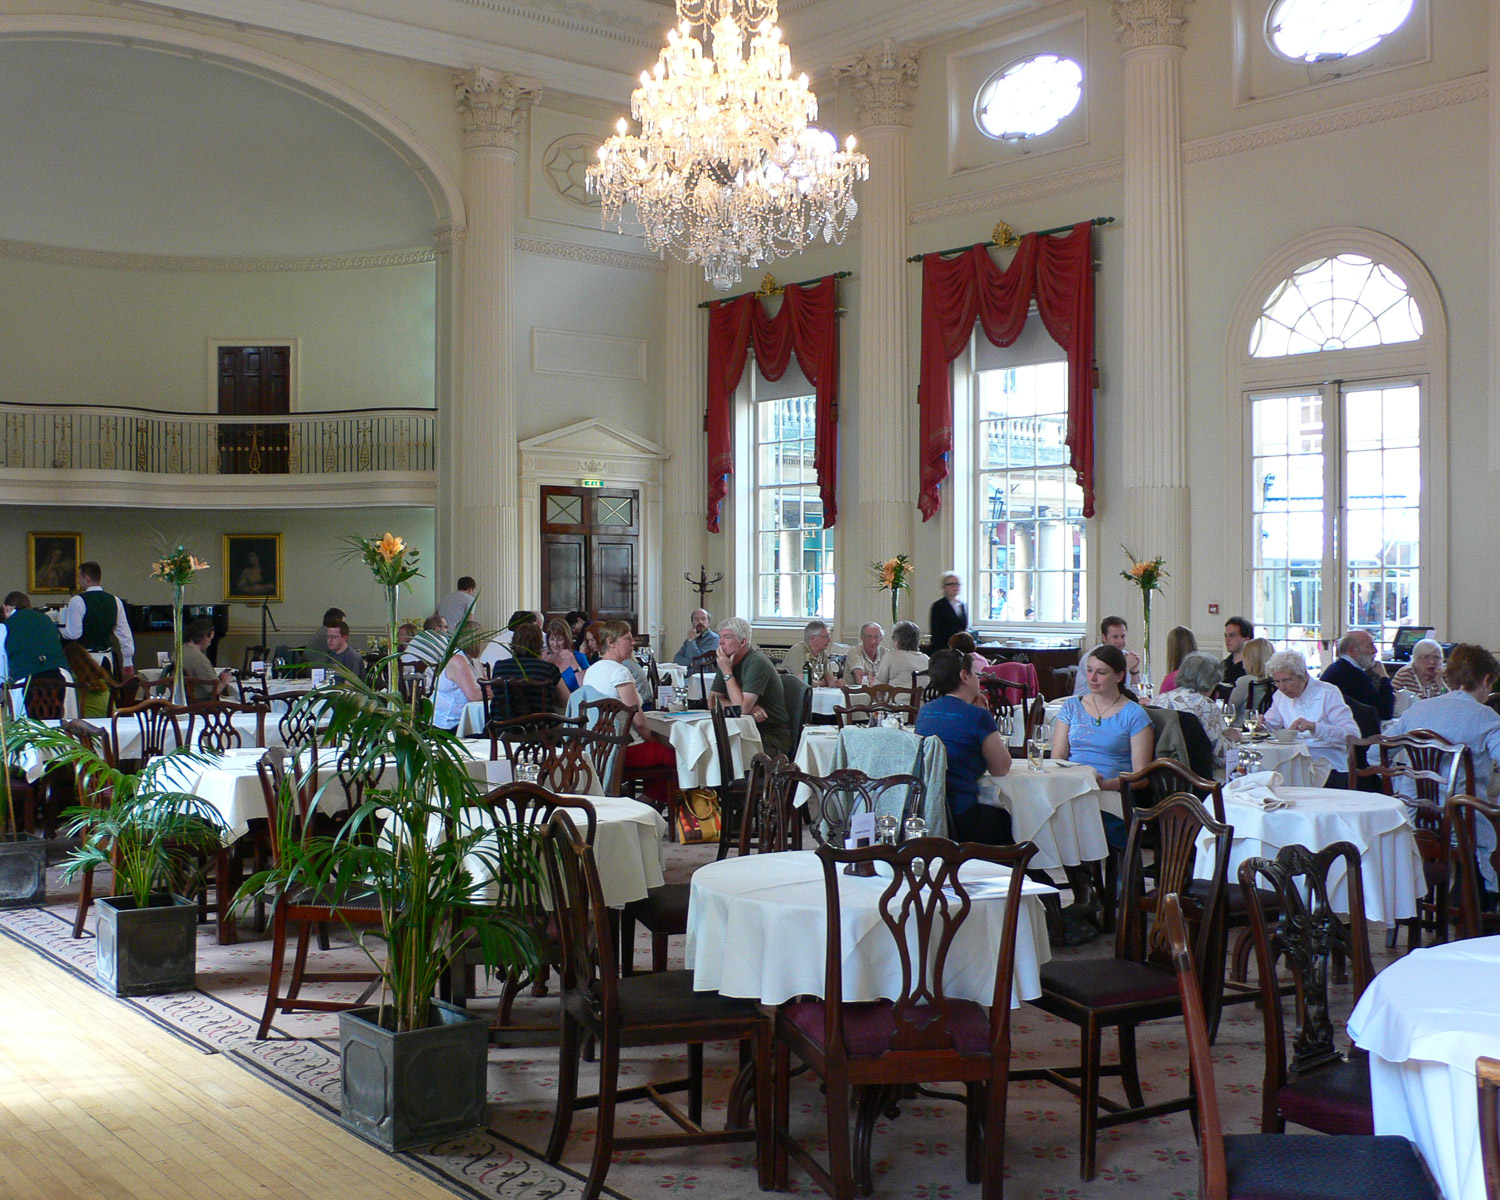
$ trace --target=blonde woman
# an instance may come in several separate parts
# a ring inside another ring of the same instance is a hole
[[[1247,712],[1264,713],[1270,704],[1274,693],[1274,687],[1269,678],[1269,662],[1276,649],[1268,639],[1253,638],[1242,646],[1242,664],[1245,673],[1234,682],[1229,701],[1235,708],[1236,722],[1242,722]]]

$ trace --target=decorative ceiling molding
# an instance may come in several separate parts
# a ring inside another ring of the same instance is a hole
[[[578,0],[534,0],[530,3],[513,0],[458,0],[462,4],[580,32],[584,32],[634,43],[650,48],[659,44],[663,27],[672,23],[668,14],[658,12],[658,5],[641,3],[634,6],[643,12],[638,17]]]
[[[572,243],[517,236],[514,243],[515,250],[588,264],[665,274],[667,267],[666,261],[650,254],[613,250]]]
[[[1111,159],[1101,163],[1040,176],[1027,180],[913,206],[909,209],[908,223],[917,224],[977,212],[985,212],[1088,187],[1115,182],[1123,178],[1123,159]]]
[[[1194,163],[1362,126],[1482,100],[1488,96],[1487,73],[1479,73],[1453,81],[1448,81],[1384,97],[1354,103],[1330,110],[1185,142],[1183,147],[1185,163]]]
[[[434,261],[435,251],[430,246],[379,252],[320,255],[239,257],[136,254],[54,246],[0,238],[0,257],[76,267],[145,271],[194,272],[262,272],[267,273],[395,267]]]

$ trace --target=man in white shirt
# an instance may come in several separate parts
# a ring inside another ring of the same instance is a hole
[[[1307,734],[1307,745],[1314,760],[1329,765],[1330,773],[1326,786],[1336,788],[1347,787],[1348,742],[1359,737],[1359,730],[1352,712],[1339,689],[1332,684],[1310,678],[1304,658],[1297,651],[1285,650],[1272,655],[1267,670],[1276,692],[1263,720],[1268,729],[1287,729]]]
[[[445,620],[449,629],[457,629],[463,621],[477,593],[477,584],[474,578],[464,575],[457,580],[456,590],[445,596],[437,606],[436,613]]]
[[[1126,648],[1128,625],[1122,617],[1112,615],[1104,618],[1100,626],[1102,643],[1113,645],[1120,649],[1126,658],[1130,686],[1135,687],[1140,684],[1140,661],[1138,656]],[[1086,650],[1075,676],[1073,696],[1081,696],[1088,693],[1087,675],[1084,667],[1087,661]]]
[[[102,569],[97,562],[89,561],[81,564],[78,571],[81,594],[71,597],[66,610],[62,633],[63,640],[82,641],[84,647],[100,665],[119,668],[114,672],[123,678],[134,674],[134,644],[122,601],[102,588]],[[113,664],[112,636],[118,643],[122,663]]]
[[[873,684],[879,663],[888,654],[888,648],[883,643],[883,628],[879,623],[869,622],[861,628],[860,641],[851,651],[846,662],[846,675],[854,684]]]

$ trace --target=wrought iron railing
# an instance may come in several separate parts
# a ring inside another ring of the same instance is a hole
[[[0,466],[11,468],[117,471],[173,475],[233,474],[300,475],[387,472],[433,473],[435,469],[435,412],[422,409],[376,409],[297,413],[259,421],[113,407],[0,404]]]

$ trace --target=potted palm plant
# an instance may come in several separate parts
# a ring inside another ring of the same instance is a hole
[[[309,891],[334,908],[357,897],[379,905],[380,925],[349,930],[381,979],[377,1003],[340,1013],[341,1119],[356,1133],[390,1150],[407,1149],[472,1129],[484,1119],[488,1021],[433,997],[458,955],[477,946],[489,970],[534,967],[537,951],[524,926],[481,898],[485,885],[541,878],[536,847],[529,832],[476,819],[486,787],[470,773],[471,753],[456,734],[433,726],[431,703],[411,704],[387,683],[387,660],[368,682],[344,671],[339,685],[310,693],[298,703],[323,728],[322,745],[338,745],[344,774],[378,781],[334,834],[298,837],[288,823],[282,827],[278,862],[246,882],[239,902]],[[445,640],[425,634],[440,674],[451,658],[487,635],[458,631]],[[291,814],[293,781],[286,780],[278,814]]]
[[[215,808],[182,789],[184,773],[209,761],[214,756],[181,748],[151,761],[138,773],[122,772],[89,746],[40,722],[24,719],[13,721],[4,734],[7,759],[29,752],[54,765],[73,767],[82,794],[98,799],[98,806],[82,805],[64,811],[69,836],[81,837],[81,844],[64,859],[64,880],[72,880],[86,870],[112,867],[117,894],[97,900],[96,978],[117,995],[150,995],[189,989],[195,984],[197,902],[173,892],[192,876],[196,854],[217,851],[228,828]]]
[[[6,750],[3,766],[4,772],[5,806],[0,829],[0,908],[11,908],[44,904],[46,891],[47,845],[43,836],[22,831],[18,823],[11,771],[21,766],[20,757]],[[8,693],[0,698],[0,742],[6,739],[10,722],[6,712]]]

